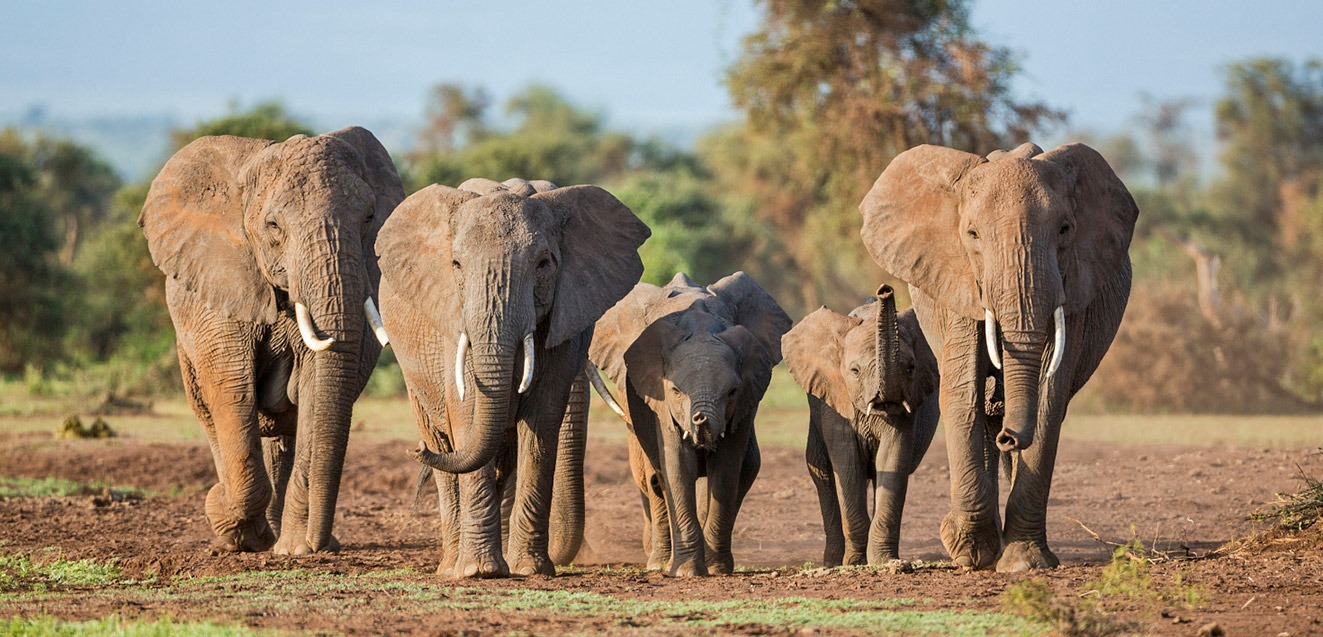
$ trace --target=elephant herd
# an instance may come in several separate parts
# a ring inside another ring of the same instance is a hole
[[[1130,291],[1129,245],[1138,210],[1125,187],[1096,151],[1077,143],[1046,152],[1031,144],[985,157],[937,146],[914,147],[891,161],[861,203],[863,243],[878,265],[907,284],[914,308],[900,312],[891,286],[845,316],[823,307],[795,324],[771,295],[742,271],[705,286],[679,272],[665,287],[638,282],[644,270],[638,251],[651,231],[627,206],[596,185],[560,187],[546,181],[469,179],[457,188],[434,184],[407,197],[389,155],[370,131],[353,128],[276,143],[230,136],[202,137],[175,153],[153,182],[140,218],[153,260],[163,272],[186,394],[210,444],[218,478],[204,505],[219,551],[265,551],[296,555],[338,549],[332,529],[352,410],[386,344],[399,360],[422,441],[409,455],[431,473],[440,504],[440,573],[456,578],[555,573],[584,547],[583,468],[590,384],[628,426],[630,469],[640,491],[646,564],[675,576],[731,572],[733,522],[761,466],[754,420],[775,366],[784,358],[794,379],[806,390],[810,416],[806,460],[821,503],[828,565],[876,563],[896,558],[906,486],[943,419],[950,465],[951,509],[940,526],[941,539],[957,566],[1013,571],[1056,566],[1046,535],[1046,510],[1059,432],[1070,399],[1097,367],[1117,331]],[[998,469],[1009,462],[1011,487],[1002,522],[998,504]],[[606,388],[598,369],[612,379],[621,401]]]

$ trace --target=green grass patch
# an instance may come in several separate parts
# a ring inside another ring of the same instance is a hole
[[[203,637],[222,637],[260,635],[280,635],[281,631],[259,631],[239,625],[224,625],[207,622],[181,623],[166,618],[153,621],[123,620],[115,617],[83,622],[68,622],[48,617],[43,618],[0,620],[0,635],[22,635],[39,637],[89,636],[140,637],[162,637],[180,635]]]
[[[1299,479],[1305,486],[1300,492],[1290,494],[1276,494],[1276,500],[1267,510],[1250,514],[1253,520],[1272,522],[1278,530],[1292,532],[1299,532],[1314,526],[1323,516],[1323,482],[1307,474],[1297,465]]]
[[[106,586],[126,582],[115,560],[99,561],[89,559],[71,560],[56,559],[46,560],[33,560],[31,556],[24,554],[0,554],[0,592],[9,593],[29,591],[44,592],[53,586],[68,587]]]
[[[21,497],[65,497],[79,495],[86,495],[94,492],[93,487],[58,477],[44,477],[40,478],[0,476],[0,498]]]

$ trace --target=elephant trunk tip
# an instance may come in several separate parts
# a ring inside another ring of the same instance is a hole
[[[999,450],[1003,452],[1009,452],[1026,449],[1030,447],[1032,442],[1031,438],[1023,433],[1009,428],[1003,428],[1000,433],[996,436],[996,444]]]

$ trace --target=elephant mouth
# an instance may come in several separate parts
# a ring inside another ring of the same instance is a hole
[[[911,413],[911,409],[907,401],[893,402],[895,401],[884,401],[876,398],[868,402],[865,411],[866,415],[880,414],[884,414],[888,416],[897,416],[903,413]]]
[[[697,449],[705,451],[711,451],[715,450],[719,438],[724,438],[724,434],[720,436],[716,435],[708,424],[696,424],[692,428],[686,427],[676,423],[677,428],[682,432],[682,441],[692,443]]]

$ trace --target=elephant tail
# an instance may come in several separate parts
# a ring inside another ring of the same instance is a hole
[[[419,472],[416,482],[412,508],[417,511],[422,501],[425,490],[432,479],[432,468],[424,465]]]

